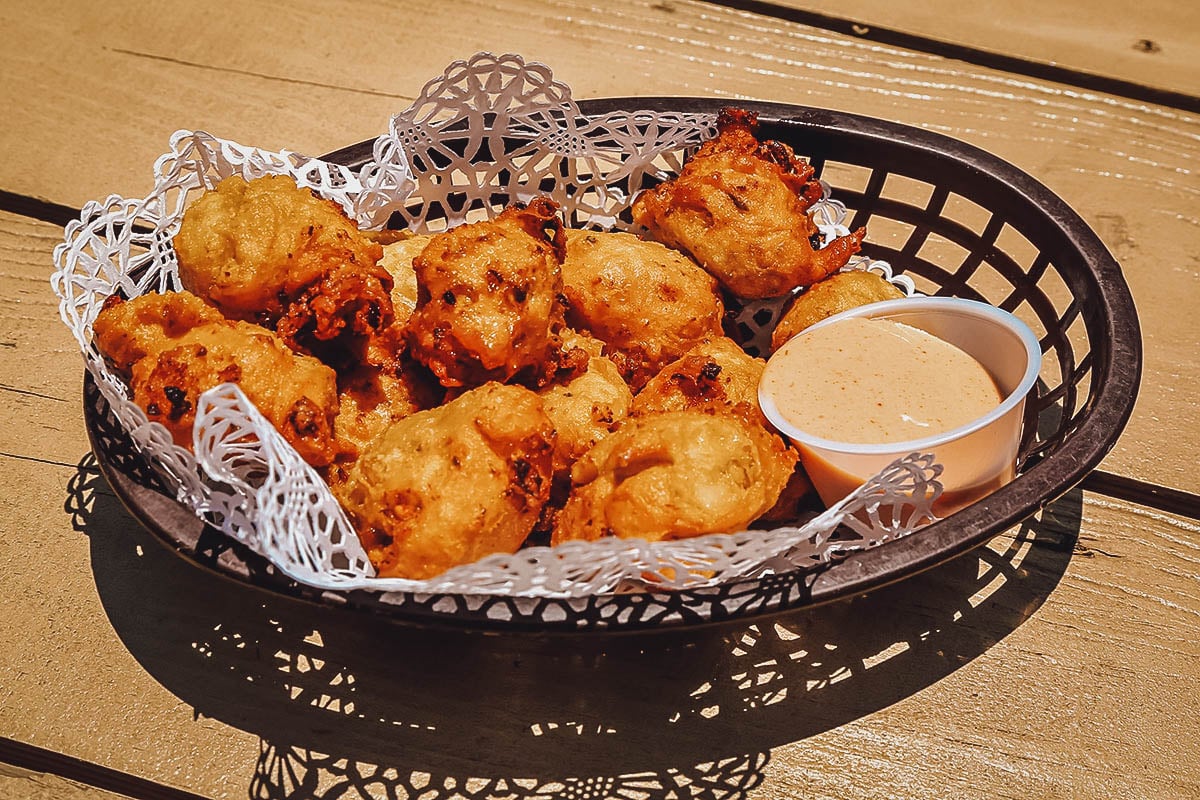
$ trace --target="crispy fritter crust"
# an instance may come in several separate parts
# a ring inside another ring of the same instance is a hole
[[[346,479],[333,489],[354,523],[379,576],[424,579],[496,552],[514,552],[530,533],[550,493],[555,432],[536,394],[525,388],[491,383],[467,392],[448,404],[401,419],[349,469]]]
[[[564,334],[564,348],[582,350],[586,357],[585,367],[567,381],[553,384],[539,391],[547,415],[553,423],[557,433],[556,469],[565,469],[607,435],[628,415],[634,401],[633,394],[613,362],[603,354],[603,343],[587,335],[568,329]]]
[[[730,339],[722,337],[703,342],[692,349],[681,359],[668,365],[644,387],[635,399],[632,415],[639,416],[651,413],[691,409],[740,407],[744,416],[764,427],[769,433],[778,434],[763,414],[758,403],[758,387],[766,361],[749,355]],[[775,523],[794,522],[802,511],[811,507],[814,490],[801,464],[797,461],[793,472],[776,503],[758,521]]]
[[[337,266],[319,280],[305,288],[292,300],[276,323],[276,331],[285,342],[295,350],[316,355],[335,367],[351,363],[357,344],[374,336],[392,324],[391,279],[381,268],[364,269],[357,264],[347,263]]]
[[[798,461],[792,474],[775,504],[755,522],[759,526],[795,525],[806,512],[819,512],[822,507],[818,496],[802,464]]]
[[[792,473],[797,456],[782,440],[749,417],[744,406],[739,412],[711,409],[667,412],[629,419],[573,466],[571,495],[556,520],[552,543],[616,536],[654,541],[741,530],[774,505]]]
[[[338,204],[315,196],[286,176],[265,176],[249,181],[232,175],[186,209],[174,245],[183,287],[214,304],[226,317],[257,322],[276,329],[290,346],[309,352],[344,334],[368,335],[392,323],[391,276],[378,263],[383,253],[380,245],[358,229]]]
[[[749,355],[728,337],[721,336],[703,341],[692,348],[681,358],[667,365],[643,387],[634,400],[633,413],[640,415],[656,412],[701,408],[713,405],[735,406],[742,404],[758,410],[757,391],[766,362]],[[756,417],[765,423],[765,418],[759,413]]]
[[[127,378],[133,364],[148,355],[155,354],[176,344],[179,338],[195,328],[212,323],[225,323],[225,319],[219,310],[188,291],[141,296],[129,301],[115,294],[107,298],[93,325],[94,343],[113,368]]]
[[[876,273],[863,270],[853,270],[836,273],[810,287],[798,296],[779,321],[772,335],[772,353],[784,345],[788,340],[808,327],[832,315],[874,302],[905,297],[903,291]]]
[[[556,203],[540,197],[525,207],[511,206],[493,220],[466,224],[434,236],[414,261],[418,290],[417,306],[406,326],[411,355],[430,369],[445,387],[473,387],[489,381],[518,381],[531,386],[546,385],[557,370],[561,352],[560,332],[564,326],[561,266],[566,245]]]
[[[334,429],[346,452],[341,460],[351,460],[367,450],[394,423],[419,411],[432,408],[443,400],[443,390],[428,373],[403,353],[402,328],[395,325],[369,340],[361,357],[353,367],[338,371],[339,409]],[[330,482],[338,480],[342,471],[339,467],[327,476]]]
[[[813,238],[819,231],[806,212],[820,196],[820,185],[812,180],[813,168],[797,157],[788,145],[776,141],[758,142],[756,114],[726,108],[718,118],[719,136],[703,144],[677,177],[639,195],[632,206],[634,222],[646,228],[654,238],[689,254],[735,295],[747,300],[781,296],[797,286],[808,286],[840,268],[860,248],[864,230],[837,239],[821,250],[814,250]]]
[[[333,421],[338,409],[335,372],[314,358],[294,353],[272,332],[245,321],[229,321],[189,292],[163,294],[151,293],[126,301],[110,297],[94,324],[94,341],[98,349],[130,380],[133,398],[151,420],[165,424],[177,445],[191,448],[196,401],[203,392],[223,382],[237,383],[246,395],[308,463],[320,467],[330,464],[342,449],[334,438]]]
[[[567,321],[575,328],[585,330],[608,344],[610,357],[633,388],[638,389],[665,364],[676,359],[702,339],[720,334],[724,309],[715,280],[685,256],[658,243],[645,241],[631,234],[567,230],[567,256],[563,266],[564,290],[568,303]]]
[[[426,234],[410,234],[400,236],[383,244],[383,255],[380,263],[388,272],[394,281],[391,295],[396,323],[404,324],[416,308],[418,297],[418,287],[415,269],[413,263],[416,258],[428,244],[433,236]]]

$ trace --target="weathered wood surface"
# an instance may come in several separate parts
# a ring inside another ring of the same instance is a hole
[[[873,26],[986,51],[1165,90],[1200,95],[1200,6],[1168,0],[1151,0],[1133,6],[1111,3],[1089,4],[1011,0],[1000,6],[988,3],[966,4],[945,0],[919,0],[903,3],[880,3],[867,0],[773,0],[779,5],[854,21],[859,35],[868,36]]]
[[[464,795],[502,777],[514,797],[554,796],[554,781],[608,775],[616,788],[679,779],[749,787],[751,797],[1193,797],[1200,791],[1196,757],[1200,537],[1194,523],[1094,495],[1068,494],[1035,533],[1000,536],[987,551],[863,600],[749,629],[659,640],[543,644],[415,633],[359,616],[311,609],[217,581],[167,552],[123,511],[90,462],[80,409],[80,361],[46,281],[61,228],[0,213],[0,567],[5,613],[0,628],[0,735],[213,797],[281,797],[294,779],[312,796],[338,785],[370,789],[457,780]],[[1200,331],[1189,310],[1200,298],[1200,220],[1196,213],[1200,120],[1192,115],[993,72],[692,2],[538,3],[427,3],[420,15],[352,2],[178,6],[123,2],[9,9],[5,18],[1,96],[10,112],[0,142],[0,190],[71,204],[148,189],[150,166],[175,128],[201,128],[249,144],[317,153],[372,136],[450,61],[478,50],[515,51],[548,63],[581,96],[679,94],[758,98],[839,108],[932,128],[983,146],[1040,178],[1091,222],[1124,266],[1141,313],[1147,353],[1143,389],[1133,421],[1104,466],[1112,472],[1195,492]],[[53,778],[2,772],[0,797],[28,797]],[[394,768],[371,785],[372,764]]]

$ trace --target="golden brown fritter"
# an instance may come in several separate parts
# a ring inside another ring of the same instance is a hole
[[[554,425],[557,435],[557,468],[564,469],[590,449],[628,415],[633,402],[632,392],[611,360],[603,355],[603,342],[569,329],[563,335],[564,348],[578,348],[586,352],[586,367],[566,382],[553,384],[540,390],[545,412]]]
[[[668,365],[644,387],[634,400],[633,415],[713,406],[722,407],[741,407],[743,415],[763,426],[768,432],[777,433],[762,413],[758,403],[758,387],[765,365],[764,360],[750,356],[728,337],[723,337],[700,343],[678,361]],[[793,473],[774,506],[763,514],[762,520],[781,523],[795,521],[800,512],[811,507],[814,491],[802,465],[797,462]]]
[[[346,449],[345,459],[355,458],[371,446],[393,423],[416,412],[434,407],[442,400],[443,391],[430,375],[403,354],[402,329],[396,324],[371,340],[358,363],[338,373],[339,412],[335,422],[335,430],[339,441]],[[331,472],[329,479],[336,480],[339,474]]]
[[[667,365],[643,387],[634,400],[633,413],[638,414],[703,407],[714,404],[733,406],[743,404],[758,410],[758,386],[766,361],[748,355],[730,338],[722,336],[706,340],[693,347],[680,359]],[[765,422],[760,412],[756,417]]]
[[[380,577],[430,578],[454,567],[497,552],[514,552],[528,536],[550,492],[554,441],[553,428],[537,395],[526,388],[492,383],[466,392],[448,404],[409,416],[394,424],[349,470],[345,480],[333,488],[357,529],[361,540]]]
[[[861,229],[816,251],[812,243],[819,231],[806,211],[820,196],[820,186],[812,180],[813,168],[797,157],[788,145],[775,141],[760,142],[755,138],[756,114],[726,108],[718,117],[719,136],[703,144],[677,177],[637,196],[632,208],[634,221],[647,229],[654,238],[689,254],[734,294],[747,300],[781,296],[796,287],[809,285],[844,266],[849,257],[859,250],[864,233]]]
[[[274,333],[251,323],[226,320],[192,294],[183,293],[147,294],[128,301],[108,300],[94,324],[94,341],[98,349],[129,379],[133,398],[151,420],[165,424],[177,445],[191,448],[196,403],[201,393],[223,382],[234,382],[305,460],[315,466],[329,465],[342,449],[334,439],[333,421],[338,409],[335,372],[314,358],[294,353]]]
[[[133,363],[150,354],[155,354],[176,344],[179,337],[200,326],[210,323],[224,323],[225,319],[218,309],[188,291],[151,294],[129,301],[115,294],[107,298],[93,325],[94,343],[112,366],[126,378]]]
[[[434,236],[414,261],[418,287],[418,304],[407,325],[407,336],[412,356],[428,367],[446,387],[476,386],[492,380],[503,382],[514,380],[533,386],[546,385],[558,368],[563,320],[561,263],[566,249],[557,205],[545,198],[537,198],[526,207],[511,206],[493,220],[465,224]]]
[[[391,277],[379,264],[382,247],[358,229],[337,203],[317,197],[287,176],[265,176],[249,181],[234,175],[223,180],[186,209],[174,245],[183,286],[216,306],[226,317],[257,322],[276,328],[288,344],[307,351],[344,334],[369,335],[392,322]]]
[[[433,235],[408,234],[391,239],[383,244],[383,254],[380,264],[388,271],[394,282],[391,294],[395,317],[397,324],[405,323],[417,306],[418,291],[416,274],[413,264],[414,260],[429,242]]]
[[[863,270],[852,270],[834,274],[810,287],[800,294],[779,321],[772,335],[772,352],[778,349],[791,338],[808,327],[832,315],[874,302],[905,297],[903,291],[876,273]]]
[[[578,539],[591,541],[607,535],[654,541],[741,530],[774,505],[792,473],[797,456],[780,438],[749,418],[743,406],[739,411],[707,409],[667,412],[629,419],[579,460],[572,469],[572,489],[565,506],[556,519],[552,543]]]
[[[774,505],[756,520],[756,526],[761,527],[767,526],[794,525],[807,513],[818,512],[824,508],[802,464],[797,462],[794,471]]]
[[[567,230],[567,256],[563,265],[564,293],[568,302],[567,320],[576,329],[585,330],[608,344],[610,357],[633,388],[638,389],[665,364],[676,359],[703,338],[720,335],[724,311],[715,280],[685,256],[658,243],[644,241],[631,234]]]

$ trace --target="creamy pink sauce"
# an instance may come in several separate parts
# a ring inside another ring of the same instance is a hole
[[[919,329],[886,319],[850,318],[800,334],[791,340],[772,357],[763,376],[764,387],[774,400],[781,415],[797,429],[824,439],[858,444],[902,442],[934,436],[974,421],[999,405],[1003,399],[990,374],[976,360],[958,348]]]

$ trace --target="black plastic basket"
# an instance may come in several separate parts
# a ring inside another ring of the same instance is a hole
[[[191,512],[159,493],[152,471],[143,469],[89,380],[85,390],[85,409],[94,448],[105,474],[133,513],[188,558],[254,585],[319,602],[358,606],[396,619],[419,624],[545,632],[653,629],[751,618],[856,594],[926,569],[969,550],[1033,514],[1080,482],[1109,452],[1133,409],[1141,370],[1140,333],[1134,305],[1117,263],[1087,224],[1058,197],[1028,175],[977,147],[920,129],[849,114],[791,105],[743,102],[738,105],[758,113],[761,137],[784,140],[810,161],[852,212],[850,227],[867,226],[866,254],[913,278],[921,292],[979,299],[1017,314],[1038,333],[1044,354],[1041,380],[1029,398],[1018,478],[988,497],[908,537],[857,553],[817,571],[800,571],[693,591],[609,595],[578,599],[323,592],[286,581],[263,560],[198,522]],[[634,109],[715,113],[726,103],[709,99],[620,98],[580,102],[587,115]],[[331,153],[326,159],[357,167],[372,157],[371,141]]]

